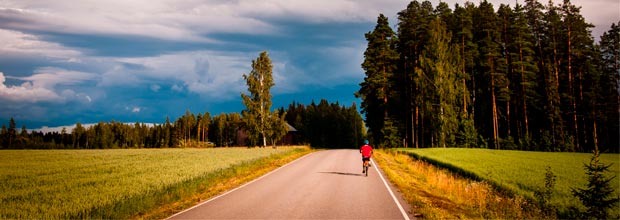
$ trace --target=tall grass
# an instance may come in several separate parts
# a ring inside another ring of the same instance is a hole
[[[522,197],[512,197],[498,192],[486,182],[467,179],[445,169],[434,166],[424,161],[416,160],[409,156],[391,151],[387,152],[378,150],[375,154],[375,159],[391,181],[396,185],[413,208],[415,216],[431,219],[529,219],[539,216],[540,210]]]
[[[579,207],[579,201],[571,193],[571,188],[583,188],[587,183],[584,165],[589,162],[592,154],[582,153],[536,152],[498,150],[454,148],[431,148],[427,149],[400,149],[400,151],[408,153],[431,162],[437,165],[444,166],[473,178],[487,181],[499,188],[504,189],[508,192],[519,194],[531,200],[534,199],[534,192],[543,188],[546,168],[550,167],[552,172],[557,176],[555,187],[552,193],[551,204],[559,209],[560,214],[567,212],[569,208],[574,206]],[[609,175],[620,176],[620,154],[601,154],[601,163],[612,164]],[[614,178],[610,184],[617,187],[615,196],[620,189],[618,178]],[[613,214],[618,215],[620,211],[616,209]]]
[[[130,212],[134,209],[139,210],[141,204],[132,202],[155,195],[166,196],[167,192],[172,190],[183,191],[179,184],[195,184],[193,180],[215,175],[221,175],[219,171],[275,154],[283,154],[297,148],[257,148],[253,149],[243,148],[228,148],[226,149],[137,149],[115,150],[32,150],[0,151],[0,219],[80,218],[85,217],[111,217],[115,214],[106,212]]]

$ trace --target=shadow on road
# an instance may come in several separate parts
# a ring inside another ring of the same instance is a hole
[[[331,174],[339,175],[352,176],[363,176],[363,174],[353,173],[337,172],[320,172],[318,173]]]

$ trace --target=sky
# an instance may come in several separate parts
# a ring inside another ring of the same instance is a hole
[[[189,111],[195,114],[208,112],[212,115],[244,110],[240,95],[248,91],[242,75],[251,72],[251,62],[263,51],[267,51],[272,61],[275,86],[271,89],[274,107],[285,107],[293,101],[305,104],[323,99],[348,106],[361,101],[353,96],[365,76],[361,64],[367,43],[363,34],[373,30],[380,12],[388,16],[391,26],[396,30],[396,15],[411,1],[395,0],[134,0],[130,1],[122,0],[0,0],[0,124],[7,125],[10,118],[14,118],[18,127],[36,128],[112,121],[129,122],[162,123],[168,117],[173,120]],[[614,23],[620,21],[620,0],[573,0],[572,3],[582,7],[581,14],[596,27],[592,31],[596,39]],[[517,0],[489,0],[496,8],[502,3],[514,5]],[[445,0],[451,6],[465,1]],[[431,1],[435,7],[439,1]]]

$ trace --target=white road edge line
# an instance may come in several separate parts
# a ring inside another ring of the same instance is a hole
[[[385,179],[377,167],[377,165],[374,160],[375,159],[371,159],[374,165],[373,166],[379,175],[385,186],[389,192],[392,197],[394,201],[397,205],[401,213],[406,220],[410,220],[409,216],[399,202],[395,195],[392,191]]]
[[[217,199],[235,191],[244,187],[245,187],[250,184],[268,176],[277,171],[297,161],[310,155],[315,153],[316,152],[312,152],[294,160],[274,170],[273,170],[266,174],[257,178],[238,187],[208,200],[198,204],[194,206],[177,213],[165,219],[166,220],[168,220],[178,215],[182,214],[191,210],[198,207]]]

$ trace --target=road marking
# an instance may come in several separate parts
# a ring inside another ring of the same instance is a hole
[[[410,219],[406,212],[399,202],[386,181],[379,170],[378,171],[377,165],[374,161],[374,159],[371,159],[374,165],[375,166],[373,166],[379,175],[384,184],[392,197],[394,201],[397,205],[403,216],[405,220],[410,220]]]
[[[198,204],[194,206],[177,213],[165,219],[168,220],[176,216],[189,211],[200,206],[210,202],[226,195],[244,187],[245,187],[250,184],[268,176],[277,171],[289,165],[294,163],[299,160],[308,156],[315,153],[316,152],[312,152],[312,153],[307,154],[274,170],[258,178],[244,184],[236,188],[226,192],[222,194],[212,198],[204,202]]]

